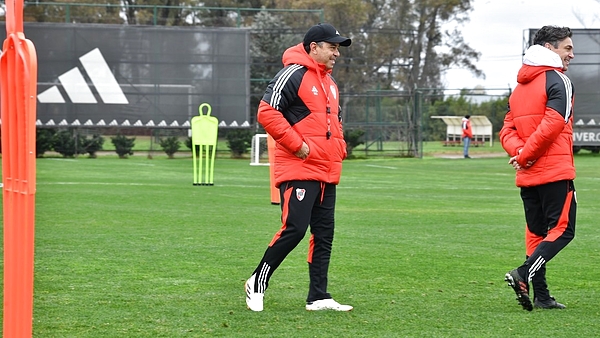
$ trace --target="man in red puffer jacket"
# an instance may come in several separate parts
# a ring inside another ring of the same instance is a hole
[[[517,78],[518,84],[509,99],[509,109],[500,132],[500,139],[503,147],[510,156],[509,164],[516,170],[516,185],[521,188],[521,196],[525,210],[526,228],[525,239],[527,260],[519,267],[507,273],[504,278],[514,290],[521,307],[530,311],[535,307],[548,309],[553,308],[561,309],[566,307],[551,297],[546,284],[546,264],[574,238],[577,205],[574,185],[575,173],[572,138],[574,90],[570,79],[564,74],[574,56],[571,30],[566,27],[544,26],[536,34],[532,45],[526,52]],[[533,305],[529,296],[529,282],[533,283],[534,299]]]
[[[470,143],[473,137],[473,136],[470,119],[470,115],[465,115],[462,120],[461,122],[462,132],[463,148],[463,152],[464,158],[470,158],[468,151],[469,151]]]
[[[284,66],[270,82],[259,106],[257,119],[276,142],[274,165],[275,185],[279,188],[282,213],[282,226],[272,239],[260,262],[246,283],[246,303],[248,308],[254,311],[262,311],[264,294],[273,273],[287,256],[301,241],[310,225],[311,235],[309,242],[308,262],[310,282],[305,310],[324,310],[351,311],[353,306],[338,304],[327,291],[328,271],[334,233],[334,215],[336,195],[336,186],[339,182],[342,168],[342,162],[346,155],[346,145],[343,135],[338,88],[331,74],[337,58],[341,55],[338,47],[351,45],[351,39],[341,36],[331,24],[319,24],[310,28],[304,36],[303,42],[286,50],[282,59]]]

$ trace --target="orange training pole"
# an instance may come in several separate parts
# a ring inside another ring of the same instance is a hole
[[[23,35],[23,0],[6,0],[6,23],[7,37],[3,44],[2,53],[0,59],[1,121],[4,237],[4,296],[3,319],[3,336],[9,338],[32,337],[34,249],[34,230],[36,171],[35,163],[36,157],[36,124],[37,59],[34,45]]]

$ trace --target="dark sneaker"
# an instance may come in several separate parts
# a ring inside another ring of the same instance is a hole
[[[549,299],[544,301],[540,301],[539,299],[535,298],[534,302],[534,306],[535,308],[548,309],[565,309],[566,307],[565,305],[557,302],[554,298],[555,297],[550,297]]]
[[[511,286],[515,292],[519,303],[525,310],[529,311],[533,311],[533,306],[529,296],[528,288],[528,284],[524,280],[518,273],[516,269],[507,272],[504,279],[508,284],[508,286]]]

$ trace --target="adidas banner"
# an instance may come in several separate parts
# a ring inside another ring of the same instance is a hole
[[[42,125],[82,123],[89,126],[116,125],[156,126],[173,127],[187,125],[192,117],[198,115],[198,106],[206,102],[212,106],[212,114],[224,125],[243,125],[249,122],[249,34],[247,30],[230,28],[216,28],[106,25],[41,23],[24,23],[24,34],[35,44],[38,60],[38,96],[37,119]],[[0,22],[0,29],[6,39],[5,22]]]

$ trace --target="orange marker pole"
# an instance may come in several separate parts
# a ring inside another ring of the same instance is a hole
[[[35,194],[36,184],[35,150],[36,124],[37,60],[35,49],[31,41],[25,39],[23,32],[23,0],[6,1],[6,21],[7,37],[3,44],[3,50],[0,59],[1,122],[3,193],[4,239],[4,296],[3,319],[3,336],[13,338],[32,337],[33,291]]]
[[[276,144],[273,138],[269,134],[267,137],[267,145],[269,161],[270,181],[270,186],[271,204],[277,205],[280,204],[280,200],[279,189],[275,187],[274,171],[275,169],[274,156]]]

